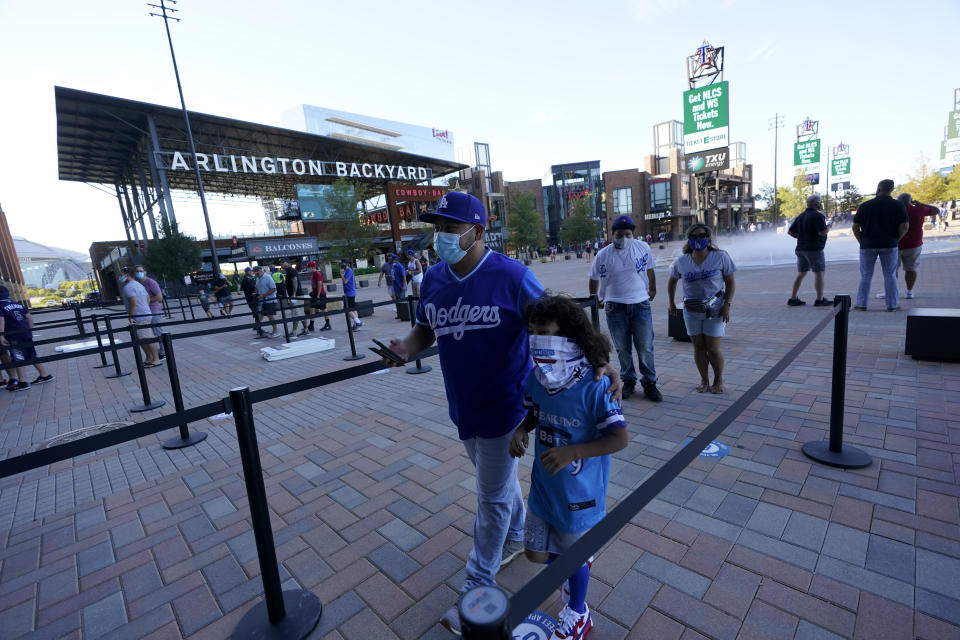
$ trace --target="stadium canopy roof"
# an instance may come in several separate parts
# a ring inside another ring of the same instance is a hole
[[[164,165],[170,190],[197,191],[196,183],[183,114],[180,109],[61,87],[55,87],[59,178],[63,180],[115,185],[132,180],[137,182],[139,167],[146,165],[145,157],[151,147],[148,116],[152,116],[156,126],[159,146],[158,160]],[[302,159],[330,163],[363,163],[367,165],[426,167],[435,178],[464,169],[467,165],[445,160],[425,157],[365,144],[190,111],[190,122],[198,154],[208,154],[227,164],[230,157]],[[205,191],[224,194],[292,199],[296,197],[294,184],[327,184],[338,176],[256,171],[201,171]],[[171,170],[170,161],[174,152],[179,152],[189,159],[191,170]],[[372,192],[381,192],[386,179],[378,173],[377,177],[363,176],[360,180],[371,182]],[[145,170],[145,181],[153,188],[151,173]]]

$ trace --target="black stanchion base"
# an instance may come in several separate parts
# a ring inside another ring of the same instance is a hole
[[[132,372],[123,372],[121,371],[118,375],[117,373],[106,375],[105,378],[116,378],[123,377],[128,375]]]
[[[351,355],[345,356],[344,355],[343,360],[348,361],[352,361],[361,359],[365,358],[365,354],[358,354],[356,355]]]
[[[97,369],[100,369],[113,367],[113,365],[111,364],[107,364],[105,365],[97,365],[91,368]]]
[[[155,401],[148,405],[140,405],[129,408],[129,411],[134,413],[143,412],[155,409],[160,407],[164,405],[166,401],[158,400],[160,401]]]
[[[425,366],[422,365],[418,367],[409,367],[406,369],[406,373],[411,374],[420,374],[429,372],[433,369],[430,365]]]
[[[187,438],[175,437],[163,442],[161,446],[165,449],[178,449],[196,444],[206,439],[208,435],[204,432],[191,432]]]
[[[267,640],[271,639],[284,640],[299,640],[308,636],[318,623],[322,613],[322,604],[316,594],[303,590],[287,590],[282,593],[286,616],[274,625],[269,620],[266,601],[261,601],[247,612],[242,618],[235,629],[232,636],[235,640],[246,639]]]
[[[843,445],[841,452],[834,452],[829,449],[829,441],[820,441],[818,442],[809,442],[803,445],[802,450],[806,456],[818,462],[831,466],[849,469],[865,467],[871,465],[872,459],[869,454],[862,450],[849,445]]]

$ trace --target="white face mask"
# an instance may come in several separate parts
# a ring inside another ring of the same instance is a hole
[[[615,248],[620,249],[624,249],[630,246],[633,241],[633,236],[625,236],[619,238],[615,237],[613,241]]]
[[[540,383],[549,393],[568,388],[579,382],[590,368],[589,364],[578,345],[572,340],[560,336],[530,335],[529,340],[531,355],[534,361],[534,373]]]

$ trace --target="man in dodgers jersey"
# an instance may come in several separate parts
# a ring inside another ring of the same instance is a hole
[[[494,585],[498,568],[522,552],[525,512],[517,472],[517,460],[509,455],[508,446],[514,430],[527,414],[523,404],[523,387],[531,365],[527,332],[523,317],[524,306],[543,295],[543,286],[523,264],[486,248],[483,238],[487,217],[481,201],[467,193],[449,192],[439,201],[436,212],[422,214],[419,220],[435,224],[434,246],[441,260],[424,274],[415,326],[404,339],[391,339],[390,348],[406,360],[437,342],[450,416],[476,470],[478,504],[473,535],[475,544],[468,557],[462,593],[478,585]],[[459,615],[456,604],[446,611],[440,621],[448,630],[460,635]],[[609,365],[600,371],[613,379],[613,392],[619,392],[619,380]]]

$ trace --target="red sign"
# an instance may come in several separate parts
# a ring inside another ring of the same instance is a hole
[[[389,185],[388,187],[391,197],[396,201],[421,202],[436,202],[446,194],[449,190],[443,187],[427,186]]]

